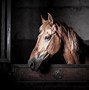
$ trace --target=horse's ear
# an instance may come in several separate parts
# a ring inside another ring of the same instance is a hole
[[[48,20],[52,25],[53,23],[53,19],[50,13],[48,13]]]
[[[43,24],[46,20],[42,17],[42,16],[41,14],[41,19]]]

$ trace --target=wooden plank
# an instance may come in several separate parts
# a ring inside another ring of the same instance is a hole
[[[2,8],[1,21],[1,58],[5,58],[5,0],[2,0]]]
[[[60,0],[55,0],[54,2],[54,6],[58,7],[62,7],[67,8],[67,7],[71,8],[75,7],[76,8],[85,7],[89,8],[89,1],[87,0],[66,0],[68,1],[64,0],[62,0],[58,1]]]
[[[87,81],[89,80],[89,67],[82,67],[80,64],[81,67],[76,68],[78,67],[71,67],[73,66],[69,67],[64,67],[67,65],[63,66],[65,65],[61,66],[63,65],[52,65],[49,70],[49,71],[45,73],[41,72],[37,71],[39,72],[32,71],[28,66],[26,67],[15,67],[17,66],[13,67],[12,66],[13,78],[14,76],[15,80],[20,81],[62,81],[66,82],[71,81],[84,81],[82,82]]]
[[[7,58],[10,63],[11,55],[11,0],[7,0]]]
[[[51,68],[57,67],[62,68],[89,68],[89,64],[69,64],[71,65],[67,64],[54,64],[49,67]],[[29,65],[27,64],[12,64],[12,67],[15,68],[29,68]]]
[[[29,0],[17,1],[19,0],[16,1],[12,3],[15,3],[15,7],[20,8],[26,7],[27,8],[32,8],[36,7],[34,8],[41,7],[49,7],[47,6],[52,7],[50,6],[62,8],[62,7],[65,8],[69,8],[67,7],[71,8],[74,8],[87,7],[89,8],[89,1],[87,0],[66,0],[68,1],[64,0],[54,0],[50,2],[49,0],[43,0],[45,1],[37,0],[31,0],[33,1]]]
[[[21,88],[24,90],[30,90],[28,89],[33,90],[68,90],[66,89],[71,90],[89,90],[89,83],[85,82],[71,82],[73,81],[69,82],[64,81],[66,82],[64,82],[60,81],[62,82],[48,81],[18,81],[17,80],[16,85],[18,85],[18,86],[21,90]],[[16,87],[17,87],[17,86],[16,86]]]

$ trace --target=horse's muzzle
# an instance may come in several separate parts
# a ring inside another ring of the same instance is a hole
[[[28,61],[28,64],[31,69],[34,70],[35,66],[35,65],[34,61],[30,61],[32,62]]]
[[[28,64],[31,69],[35,71],[39,70],[43,62],[48,58],[49,58],[49,54],[46,52],[42,52],[41,54],[40,52],[40,56],[39,54],[36,58],[36,56],[32,58],[29,59],[31,60],[28,60]]]
[[[36,71],[38,71],[41,65],[42,61],[37,61],[37,59],[32,59],[34,60],[30,60],[29,59],[28,64],[31,69],[31,70]]]

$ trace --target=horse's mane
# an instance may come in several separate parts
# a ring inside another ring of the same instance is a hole
[[[76,40],[73,42],[77,44],[78,49],[76,49],[79,56],[80,62],[80,63],[84,63],[84,60],[87,55],[88,57],[89,47],[89,46],[85,44],[84,40],[75,32],[73,28],[64,23],[60,23],[61,27],[63,28],[63,32],[68,36],[68,32],[71,34],[72,31],[76,36]]]

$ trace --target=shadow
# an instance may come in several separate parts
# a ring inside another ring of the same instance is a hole
[[[48,59],[49,60],[46,60],[42,63],[40,68],[39,69],[41,73],[45,73],[44,74],[49,72],[52,64],[66,64],[66,62],[64,58],[62,53],[61,52],[57,52],[59,53],[56,53],[53,57]]]

